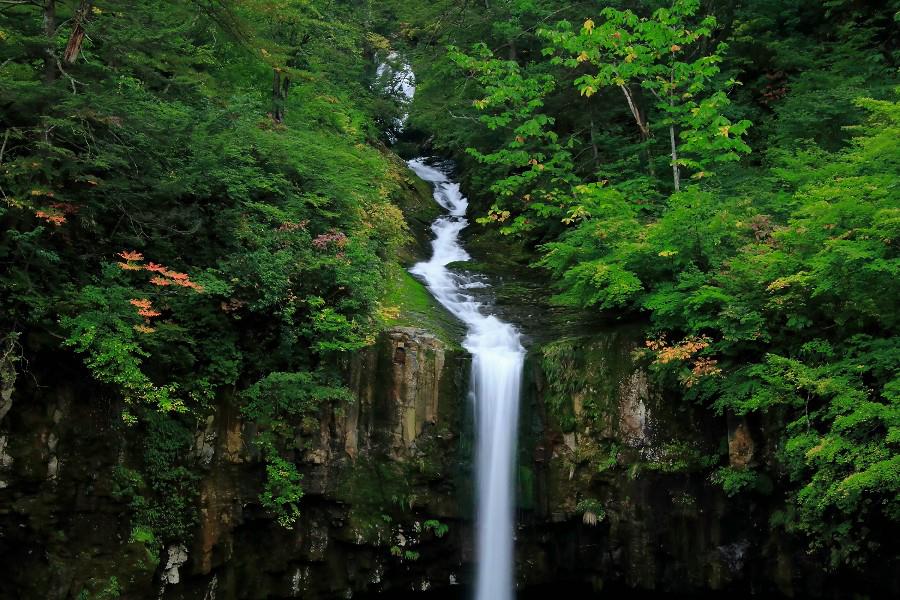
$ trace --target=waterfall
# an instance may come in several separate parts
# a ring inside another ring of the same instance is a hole
[[[426,165],[422,159],[414,159],[407,164],[422,179],[433,184],[435,201],[448,212],[431,224],[435,237],[432,243],[433,252],[430,260],[416,264],[410,272],[423,278],[434,297],[467,326],[467,335],[463,344],[473,357],[471,394],[474,400],[476,420],[477,527],[476,550],[476,600],[511,600],[514,589],[514,560],[513,556],[515,484],[514,475],[520,387],[525,353],[517,330],[511,325],[481,311],[482,305],[465,291],[484,284],[474,278],[454,273],[445,267],[450,262],[469,260],[469,256],[459,243],[459,234],[468,224],[465,215],[468,203],[461,193],[458,184],[451,181],[443,170]]]
[[[434,297],[467,326],[467,336],[462,344],[473,356],[471,395],[474,399],[476,422],[477,526],[476,549],[476,600],[511,600],[514,594],[514,538],[515,482],[514,475],[520,387],[525,354],[518,331],[511,325],[482,312],[482,305],[465,291],[485,285],[479,280],[450,272],[445,266],[452,262],[469,260],[469,256],[459,243],[459,234],[468,224],[465,215],[468,203],[460,191],[459,183],[452,182],[443,170],[427,165],[422,158],[408,161],[409,166],[420,178],[433,185],[435,201],[448,212],[434,221],[431,228],[435,235],[430,260],[416,264],[410,272],[423,278]],[[407,109],[415,93],[415,78],[408,62],[392,53],[379,65],[376,76],[382,88],[388,90]],[[395,132],[401,132],[408,116],[405,111],[395,123]]]

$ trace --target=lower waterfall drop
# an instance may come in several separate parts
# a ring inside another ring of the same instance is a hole
[[[433,221],[432,228],[436,238],[432,241],[433,254],[429,261],[416,264],[410,272],[423,278],[434,297],[467,326],[467,335],[462,345],[473,356],[471,389],[475,403],[476,430],[477,518],[476,557],[476,600],[511,600],[514,595],[514,532],[515,486],[514,473],[517,438],[519,398],[525,353],[518,331],[510,324],[481,312],[481,304],[464,291],[481,285],[473,278],[451,272],[445,266],[452,262],[469,260],[470,256],[459,244],[459,234],[468,224],[465,215],[468,202],[461,194],[458,183],[452,182],[443,171],[425,164],[422,158],[407,163],[421,179],[433,184],[435,201],[449,213]]]

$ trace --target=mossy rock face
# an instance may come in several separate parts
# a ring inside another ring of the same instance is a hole
[[[767,593],[775,595],[792,591],[789,573],[800,571],[816,577],[803,563],[803,549],[793,546],[784,534],[767,526],[775,506],[765,497],[728,498],[708,478],[712,466],[728,459],[726,418],[710,417],[707,411],[695,409],[675,392],[658,385],[635,350],[643,346],[645,326],[635,323],[586,335],[564,337],[531,347],[527,360],[520,426],[519,509],[521,515],[517,541],[519,579],[526,588],[562,578],[590,586],[602,581],[605,590],[653,590],[689,594],[746,590],[750,581],[763,582]]]
[[[461,350],[460,344],[465,334],[465,329],[463,324],[438,303],[427,289],[425,285],[405,270],[398,267],[388,272],[387,291],[381,302],[383,322],[386,328],[397,327],[410,327],[424,330],[437,337],[452,350]]]
[[[411,236],[410,244],[403,248],[399,257],[402,264],[409,266],[417,262],[427,259],[431,252],[431,225],[442,213],[442,209],[434,200],[431,185],[417,177],[407,166],[404,162],[394,156],[396,170],[401,174],[401,184],[392,197],[392,202],[400,208],[408,225]]]

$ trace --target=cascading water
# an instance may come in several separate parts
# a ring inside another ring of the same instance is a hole
[[[468,224],[465,215],[468,203],[460,191],[459,184],[451,181],[444,171],[426,164],[422,158],[407,162],[409,166],[420,178],[433,185],[435,201],[449,213],[435,220],[431,226],[436,238],[432,241],[433,254],[429,261],[416,264],[410,272],[423,278],[434,297],[467,326],[467,335],[462,345],[472,354],[472,391],[476,412],[477,533],[476,546],[477,569],[476,578],[476,600],[511,600],[514,589],[514,470],[518,423],[518,405],[525,352],[516,328],[492,315],[483,315],[481,303],[464,291],[485,285],[474,278],[452,273],[445,266],[452,262],[469,260],[469,256],[459,243],[459,234]],[[397,97],[405,109],[413,99],[415,78],[409,64],[392,52],[378,67],[377,78],[383,90]],[[398,134],[406,123],[405,111],[394,125]]]
[[[477,567],[476,582],[476,600],[510,600],[513,595],[514,488],[514,477],[519,395],[525,353],[517,330],[511,325],[481,311],[482,305],[464,290],[484,285],[473,278],[453,273],[445,267],[450,262],[469,260],[469,256],[459,243],[459,233],[469,224],[465,218],[467,201],[460,192],[459,185],[451,181],[443,171],[427,165],[419,158],[407,163],[419,177],[433,185],[435,201],[449,212],[435,220],[431,228],[435,235],[431,260],[414,265],[411,272],[422,277],[437,300],[466,325],[468,331],[463,345],[473,355],[472,390],[476,412],[477,531],[476,548]]]

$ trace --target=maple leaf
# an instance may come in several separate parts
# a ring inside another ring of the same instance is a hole
[[[134,251],[124,251],[118,253],[118,257],[119,256],[127,261],[141,261],[145,258],[141,253]]]
[[[142,310],[151,308],[152,304],[151,300],[147,299],[129,299],[130,304]]]
[[[165,266],[150,262],[144,268],[149,271],[154,272],[159,272],[164,274],[167,272],[167,268]]]

